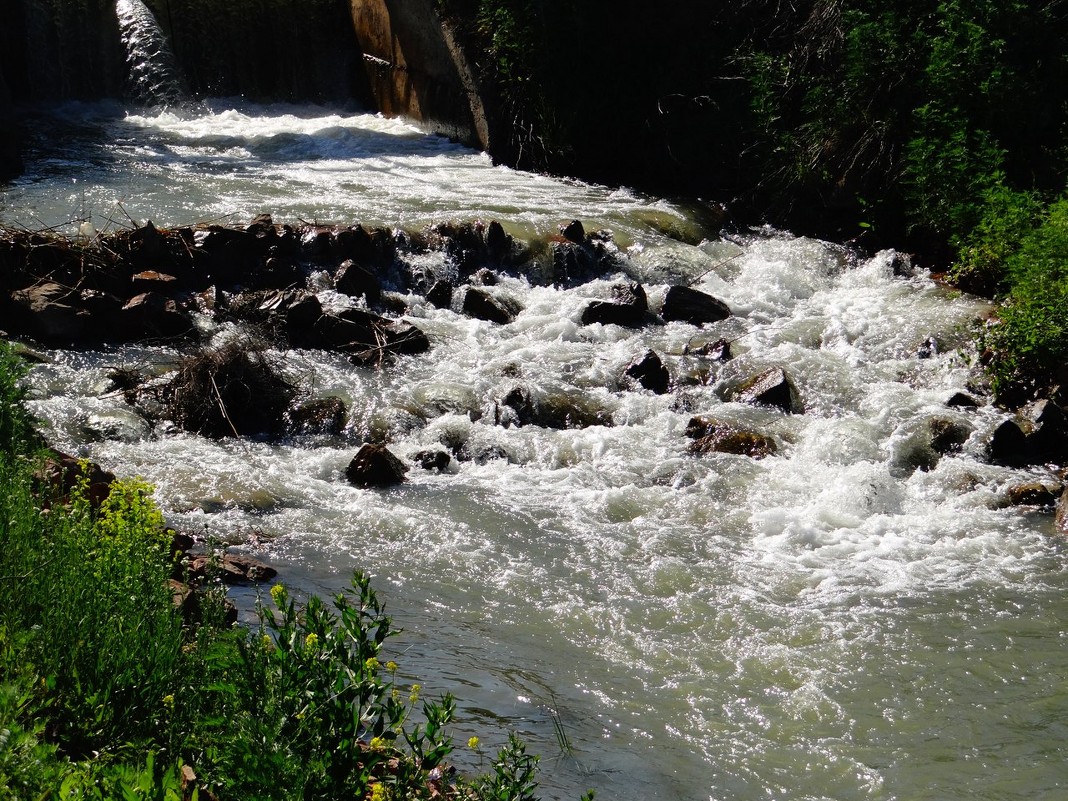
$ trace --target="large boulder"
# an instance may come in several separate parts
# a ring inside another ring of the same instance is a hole
[[[12,293],[10,318],[5,325],[11,328],[10,333],[24,333],[50,344],[66,344],[78,342],[88,329],[91,315],[82,307],[80,293],[68,287],[54,282],[45,282]]]
[[[732,400],[747,403],[778,408],[788,414],[800,414],[804,412],[803,402],[794,382],[781,367],[772,367],[742,383],[732,394]]]
[[[1013,419],[1006,419],[995,429],[988,447],[989,455],[993,462],[1014,467],[1024,466],[1029,463],[1029,458],[1026,434],[1017,421]]]
[[[408,468],[404,463],[383,445],[365,443],[347,467],[345,475],[350,484],[360,487],[382,487],[403,483]]]
[[[1029,458],[1032,463],[1045,463],[1068,464],[1068,417],[1060,406],[1051,400],[1046,399],[1037,402],[1025,410],[1025,418],[1030,424],[1030,431],[1027,436],[1027,443]]]
[[[718,322],[731,316],[731,311],[725,303],[705,293],[687,286],[673,286],[667,291],[660,316],[666,321],[682,321],[698,326],[708,323]]]

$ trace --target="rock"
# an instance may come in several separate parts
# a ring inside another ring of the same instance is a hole
[[[931,434],[931,447],[934,452],[941,455],[959,451],[970,436],[973,430],[970,426],[951,420],[943,418],[934,418],[927,423]]]
[[[350,259],[345,261],[340,265],[334,278],[334,287],[338,292],[354,297],[364,296],[369,304],[376,304],[381,298],[382,291],[379,279],[374,275]]]
[[[946,401],[946,405],[950,407],[961,408],[978,408],[978,401],[966,393],[961,392],[957,392]]]
[[[90,324],[90,315],[81,305],[81,295],[65,286],[52,282],[44,282],[11,294],[12,307],[9,322],[13,332],[25,333],[44,342],[68,344],[79,341]]]
[[[997,463],[1015,467],[1023,466],[1029,463],[1026,434],[1015,420],[1007,419],[1000,424],[993,434],[988,449],[991,460]]]
[[[510,258],[514,242],[512,237],[506,233],[500,223],[495,220],[490,222],[486,232],[485,239],[488,257],[493,262],[499,264],[507,262]]]
[[[109,496],[112,484],[116,479],[115,475],[93,462],[75,457],[53,449],[48,449],[43,464],[35,473],[38,484],[38,491],[46,496],[44,506],[50,506],[53,501],[64,505],[69,502],[70,496],[77,486],[84,483],[86,487],[86,495],[91,507],[96,508]]]
[[[1055,505],[1062,491],[1060,487],[1054,488],[1038,482],[1032,482],[1024,484],[1011,486],[1007,492],[1009,504],[1013,506],[1018,506],[1022,505],[1051,507]]]
[[[1057,502],[1055,518],[1055,531],[1068,536],[1068,486],[1062,492]]]
[[[706,323],[718,322],[731,316],[731,311],[725,303],[707,294],[686,286],[671,286],[666,294],[661,314],[664,321],[680,321],[700,326]]]
[[[634,328],[644,325],[648,311],[648,300],[644,289],[640,283],[633,284],[619,284],[612,288],[615,301],[593,301],[584,309],[581,319],[583,325],[598,323],[604,325],[612,324]]]
[[[777,453],[777,446],[773,439],[755,432],[740,429],[705,416],[695,416],[689,421],[686,431],[686,435],[694,439],[689,448],[690,454],[703,455],[711,453],[725,453],[748,456],[754,459],[760,459]]]
[[[290,411],[288,415],[293,433],[302,434],[323,434],[336,436],[341,434],[344,429],[347,417],[347,412],[345,404],[340,398],[331,397],[312,400],[301,404]]]
[[[347,354],[368,366],[380,365],[390,353],[414,355],[430,350],[430,343],[424,332],[413,325],[388,319],[361,309],[350,308],[333,315],[325,314],[319,317],[313,328],[314,339],[320,347],[331,348]]]
[[[447,309],[451,308],[453,292],[453,286],[448,282],[443,280],[439,280],[435,282],[426,295],[427,302],[433,306],[440,309]]]
[[[492,270],[488,268],[481,268],[474,273],[472,277],[472,283],[482,286],[494,286],[498,285],[499,281],[497,274]]]
[[[631,363],[625,370],[625,375],[637,381],[643,388],[651,391],[655,394],[664,394],[668,392],[670,385],[670,375],[659,356],[653,351],[649,350],[641,358]]]
[[[146,339],[175,339],[190,337],[195,330],[191,319],[179,310],[175,301],[155,292],[145,292],[132,298],[121,308],[117,324],[118,338],[123,341],[136,341]]]
[[[277,571],[265,563],[245,555],[226,553],[220,560],[207,555],[197,555],[191,559],[188,568],[188,579],[190,583],[196,583],[215,575],[225,584],[259,583],[271,580],[277,575]]]
[[[346,478],[351,484],[361,487],[380,487],[393,485],[403,482],[408,469],[403,462],[384,446],[366,442],[360,449],[346,469]]]
[[[733,357],[730,340],[724,338],[720,338],[712,342],[705,343],[699,347],[688,352],[693,355],[707,357],[715,361],[723,362],[730,361]]]
[[[428,471],[435,470],[439,472],[445,471],[451,463],[451,457],[449,453],[443,450],[437,449],[426,449],[418,452],[413,455],[413,461],[423,469]]]
[[[612,416],[608,411],[597,407],[583,399],[560,393],[537,399],[524,386],[516,386],[498,404],[496,423],[500,425],[514,425],[518,427],[532,425],[560,430],[571,429],[581,429],[593,426],[613,426]]]
[[[483,290],[471,287],[465,292],[462,309],[464,313],[475,318],[503,325],[513,322],[516,315],[521,309],[517,304],[501,297],[491,295]]]
[[[1050,400],[1041,400],[1025,409],[1025,417],[1033,426],[1026,438],[1030,463],[1045,463],[1068,464],[1068,418],[1062,408]]]
[[[578,220],[573,220],[565,226],[562,226],[560,230],[562,236],[569,241],[578,244],[583,244],[586,240],[586,234],[582,223]]]
[[[788,414],[800,414],[804,412],[804,407],[799,393],[791,378],[782,368],[772,367],[746,381],[734,391],[732,397],[735,401],[778,408]]]

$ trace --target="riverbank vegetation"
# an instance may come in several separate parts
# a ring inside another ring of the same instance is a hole
[[[786,4],[770,0],[748,0],[726,8],[688,4],[660,7],[655,13],[627,14],[605,1],[446,0],[442,5],[482,54],[483,73],[514,133],[505,157],[522,166],[580,173],[587,177],[728,201],[742,221],[760,221],[870,248],[893,247],[914,251],[917,260],[949,275],[961,288],[1001,300],[1000,322],[982,335],[995,388],[1005,402],[1020,402],[1050,383],[1067,380],[1068,332],[1062,320],[1066,293],[1064,210],[1068,157],[1068,3],[940,0],[815,0]]]
[[[175,598],[188,591],[171,580],[176,571],[170,537],[145,485],[135,481],[116,482],[106,500],[96,506],[83,488],[60,500],[42,482],[34,427],[22,403],[21,362],[6,344],[0,348],[0,552],[0,801],[62,799],[375,799],[533,799],[536,760],[513,735],[495,757],[482,754],[476,737],[466,744],[489,771],[476,779],[458,776],[446,762],[455,747],[446,729],[456,709],[451,696],[425,700],[385,650],[395,631],[366,575],[355,574],[351,589],[328,604],[315,597],[300,602],[280,583],[259,606],[256,626],[227,624],[221,585],[209,584],[197,593],[195,615]]]

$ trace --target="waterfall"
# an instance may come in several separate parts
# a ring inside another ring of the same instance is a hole
[[[116,12],[129,69],[128,88],[134,99],[147,105],[172,106],[182,101],[183,93],[174,57],[164,34],[150,9],[140,0],[116,0]]]

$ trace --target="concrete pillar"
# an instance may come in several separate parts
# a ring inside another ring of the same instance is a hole
[[[480,95],[473,75],[449,28],[442,24],[433,0],[351,0],[353,22],[362,51],[367,76],[379,111],[387,115],[408,117],[428,129],[482,150],[490,150],[490,135]]]

